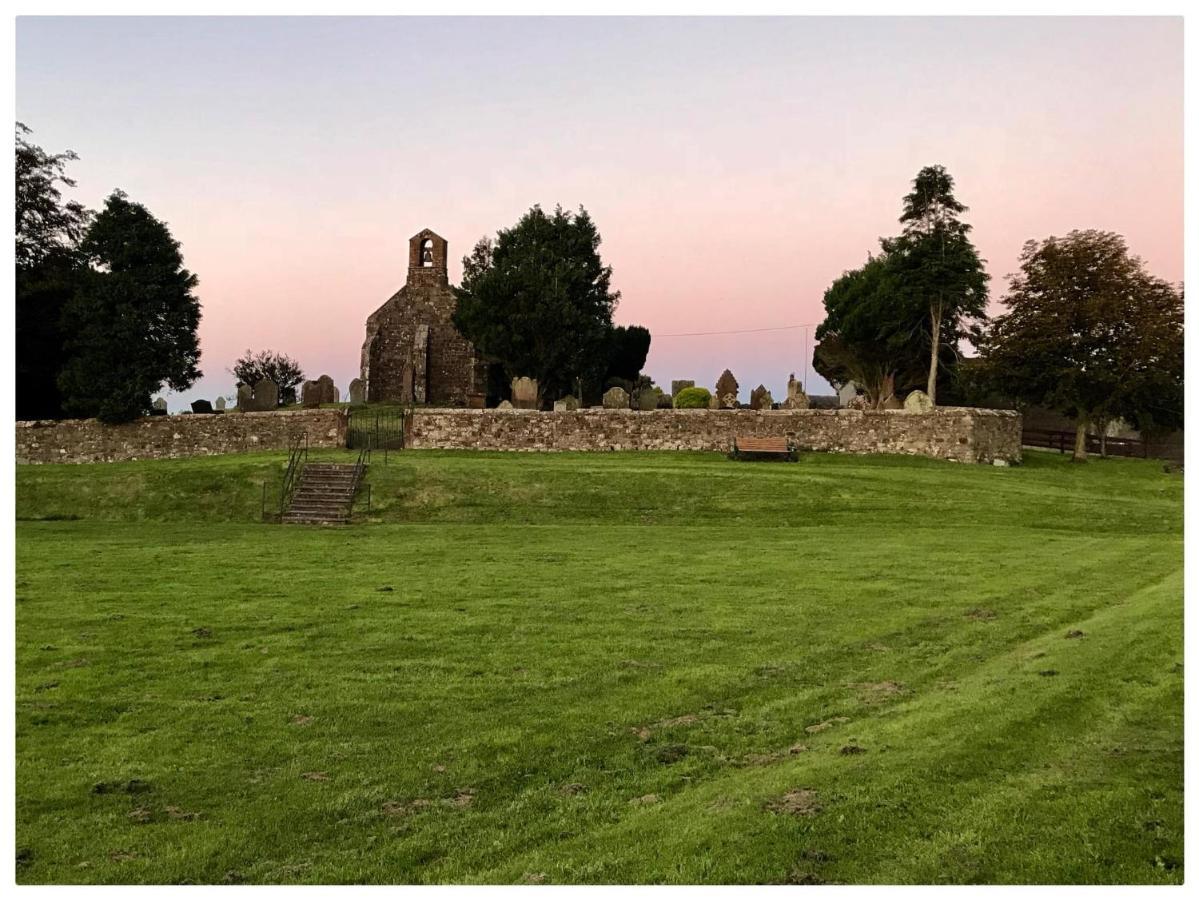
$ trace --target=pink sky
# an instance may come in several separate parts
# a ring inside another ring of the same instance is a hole
[[[759,381],[783,397],[788,373],[805,371],[802,330],[683,339],[665,334],[763,328],[821,321],[823,290],[896,230],[901,198],[921,166],[942,163],[954,176],[998,300],[1024,241],[1083,227],[1120,231],[1157,276],[1183,279],[1182,26],[1180,18],[734,19],[101,19],[25,17],[17,27],[17,112],[40,145],[78,151],[76,197],[94,208],[117,186],[168,222],[200,284],[203,381],[170,403],[234,392],[228,368],[244,349],[273,348],[297,357],[311,378],[328,372],[343,391],[356,374],[365,318],[405,281],[407,237],[428,226],[450,241],[451,279],[460,277],[460,258],[479,237],[511,224],[532,204],[586,206],[598,223],[621,300],[617,321],[646,325],[655,335],[646,371],[663,385],[682,377],[710,387],[726,365],[739,377],[744,398]]]

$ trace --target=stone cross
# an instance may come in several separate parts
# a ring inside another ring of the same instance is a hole
[[[739,387],[737,380],[727,368],[716,381],[714,396],[718,398],[719,408],[732,408],[736,406]]]
[[[785,408],[790,409],[807,409],[811,407],[810,399],[804,390],[802,383],[796,380],[794,373],[791,373],[788,381],[787,390],[787,397],[784,403]]]

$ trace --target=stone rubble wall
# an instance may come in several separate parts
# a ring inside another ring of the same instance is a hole
[[[640,411],[590,408],[571,412],[418,408],[408,419],[406,446],[415,449],[457,449],[515,451],[592,451],[653,450],[729,451],[734,437],[792,437],[802,450],[854,453],[888,453],[918,455],[961,462],[1021,461],[1021,416],[1015,411],[940,407],[926,414],[897,410],[687,410],[667,409]]]
[[[346,447],[348,418],[345,411],[336,409],[312,409],[267,412],[181,415],[146,417],[124,425],[106,425],[94,419],[50,421],[16,421],[16,459],[18,463],[83,463],[172,458],[260,451],[286,450],[292,437],[307,431],[309,448]]]

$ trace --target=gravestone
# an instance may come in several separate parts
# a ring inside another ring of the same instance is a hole
[[[198,414],[211,414],[214,410],[211,402],[206,399],[199,399],[191,402],[191,412]]]
[[[237,385],[237,408],[241,411],[252,411],[253,407],[253,389],[250,385],[242,383]]]
[[[788,380],[787,391],[787,397],[784,403],[784,407],[788,409],[809,409],[811,405],[810,399],[804,390],[802,383],[797,380],[792,372]]]
[[[554,402],[554,412],[570,412],[579,410],[579,401],[571,395],[567,396]]]
[[[226,398],[222,396],[218,397],[215,403],[215,407],[216,411],[221,412],[225,411],[227,403]]]
[[[154,398],[152,405],[154,409],[166,412],[167,408],[167,403],[163,397]]]
[[[253,398],[254,408],[258,411],[273,411],[278,407],[279,388],[270,378],[265,378],[254,385]]]
[[[671,395],[677,395],[681,390],[695,386],[694,380],[672,380],[671,385]]]
[[[652,410],[657,408],[659,399],[661,392],[656,388],[644,388],[637,394],[637,408],[642,411]]]
[[[718,398],[719,403],[718,408],[736,408],[739,385],[730,370],[726,369],[716,382],[714,396]]]
[[[350,382],[349,389],[349,400],[352,405],[357,405],[365,402],[365,384],[361,378],[355,378]]]
[[[512,404],[515,408],[526,409],[538,409],[538,381],[530,377],[518,377],[511,380]]]
[[[322,404],[337,403],[337,390],[331,377],[327,375],[321,375],[318,379],[304,382],[301,392],[301,403],[306,408],[317,408]]]
[[[496,408],[500,410],[512,410],[515,408],[511,402],[506,400],[500,402]]]
[[[773,406],[773,400],[769,391],[765,386],[760,384],[759,386],[751,391],[749,406],[755,410],[770,410]]]
[[[903,408],[908,412],[927,413],[931,412],[934,408],[933,403],[926,392],[918,390],[914,390],[907,395],[903,404]]]
[[[628,392],[619,386],[615,386],[603,394],[602,403],[604,409],[630,409],[630,398]]]

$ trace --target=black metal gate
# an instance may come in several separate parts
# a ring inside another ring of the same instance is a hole
[[[404,434],[405,414],[403,409],[398,408],[380,409],[360,408],[350,410],[348,427],[347,446],[351,449],[402,449],[404,445]]]

